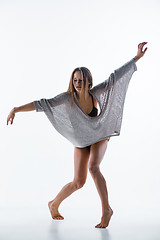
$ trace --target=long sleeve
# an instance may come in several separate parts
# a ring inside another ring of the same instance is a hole
[[[42,99],[33,101],[35,108],[37,112],[48,111],[50,111],[54,109],[54,107],[58,106],[59,105],[64,103],[64,99],[65,101],[66,99],[67,92],[64,92],[54,97],[49,99],[43,98]]]
[[[134,72],[135,70],[136,72],[137,68],[134,58],[132,58],[132,59],[119,68],[115,70],[114,71],[114,80],[117,81],[121,78],[126,76],[129,77],[130,77],[130,74],[131,76]]]
[[[92,88],[92,91],[99,95],[100,94],[102,90],[107,90],[111,89],[111,88],[115,83],[116,82],[120,80],[121,78],[125,78],[129,80],[134,72],[135,71],[137,70],[137,66],[136,66],[134,58],[132,58],[132,59],[119,68],[115,70],[114,71],[114,72],[110,74],[109,78],[101,83]]]

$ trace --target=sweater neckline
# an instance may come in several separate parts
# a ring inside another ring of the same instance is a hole
[[[102,111],[99,100],[97,98],[89,89],[89,92],[93,98],[94,96],[97,101],[99,105],[100,111],[99,115],[98,115],[94,117],[89,116],[88,114],[84,112],[79,103],[75,92],[74,93],[74,97],[76,101],[77,104],[76,104],[78,108],[84,115],[90,119],[96,119],[100,117],[102,112]]]

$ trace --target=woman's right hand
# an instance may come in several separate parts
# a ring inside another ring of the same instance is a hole
[[[14,122],[13,121],[13,120],[15,116],[15,109],[13,108],[9,114],[7,118],[7,126],[10,120],[11,124]]]
[[[143,49],[144,45],[148,43],[149,42],[141,42],[143,43],[139,43],[138,46],[137,58],[139,58],[139,59],[144,56],[145,53],[147,49],[147,46],[144,50],[143,52]]]

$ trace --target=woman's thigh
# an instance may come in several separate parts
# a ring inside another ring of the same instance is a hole
[[[92,145],[91,144],[90,150],[90,154],[88,163],[88,167],[89,169],[93,167],[99,167],[100,164],[103,158],[107,148],[108,142],[108,140],[106,139],[104,140],[103,140]]]
[[[80,180],[80,179],[85,181],[87,176],[88,167],[88,163],[90,151],[90,147],[81,148],[75,147],[74,150],[74,180]]]

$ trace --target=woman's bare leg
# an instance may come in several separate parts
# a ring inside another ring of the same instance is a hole
[[[108,227],[110,219],[113,213],[113,212],[109,204],[108,197],[108,193],[107,188],[106,181],[101,172],[99,166],[102,160],[104,155],[107,148],[108,141],[107,140],[103,140],[92,145],[90,149],[89,167],[89,170],[94,181],[98,192],[101,199],[102,207],[102,214],[101,223],[100,223],[94,227],[103,228]]]
[[[64,219],[64,217],[59,214],[58,208],[62,201],[69,196],[75,191],[79,189],[83,186],[85,182],[87,177],[88,165],[89,156],[90,150],[88,147],[84,148],[79,148],[75,147],[74,152],[74,177],[73,181],[65,185],[54,199],[48,203],[49,208],[53,219]]]

